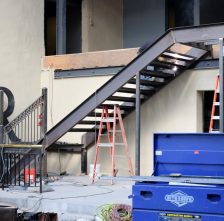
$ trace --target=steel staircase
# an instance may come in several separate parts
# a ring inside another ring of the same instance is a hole
[[[118,73],[107,82],[69,114],[51,129],[46,134],[42,142],[46,149],[53,144],[67,132],[95,132],[98,126],[100,114],[102,111],[103,104],[107,104],[111,114],[114,104],[119,104],[123,117],[127,116],[131,111],[135,110],[136,76],[138,72],[140,75],[140,97],[142,102],[144,102],[175,78],[177,77],[208,52],[205,47],[204,43],[224,36],[224,24],[217,24],[215,25],[208,25],[193,27],[172,29],[168,31],[139,55]]]
[[[40,137],[31,143],[42,144],[45,149],[51,148],[57,148],[56,142],[65,134],[71,132],[95,132],[98,128],[103,105],[106,104],[109,110],[109,117],[113,115],[114,104],[118,104],[123,118],[128,115],[131,111],[135,110],[136,88],[136,74],[140,74],[140,98],[142,103],[151,97],[170,82],[181,74],[199,59],[209,53],[209,49],[203,43],[215,40],[224,36],[224,24],[217,24],[213,25],[207,25],[195,27],[173,29],[168,31],[152,44],[148,47],[125,67],[70,113],[45,134],[41,133],[45,137]],[[16,121],[5,127],[9,129],[7,133],[12,130],[11,125],[16,134],[27,134],[21,131],[23,126],[15,132],[18,123],[25,121],[25,116],[35,109],[36,105],[31,105],[29,110],[18,116]],[[29,149],[29,154],[35,153],[35,149]],[[19,140],[22,142],[29,143],[29,139]],[[81,152],[83,147],[78,146]],[[64,148],[69,148],[67,144]],[[19,125],[25,125],[23,123]]]

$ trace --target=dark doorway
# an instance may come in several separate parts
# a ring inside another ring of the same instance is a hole
[[[203,106],[203,132],[209,132],[209,127],[211,116],[211,112],[213,103],[214,91],[205,91],[204,94],[203,101],[204,99]],[[213,128],[216,129],[220,128],[219,127],[219,120],[214,120]],[[215,116],[219,116],[219,107],[216,107],[215,110]],[[219,97],[217,97],[217,100],[219,100]],[[217,96],[219,95],[218,93]]]
[[[194,0],[167,0],[166,4],[167,8],[167,28],[181,27],[185,26],[189,26],[194,25]]]
[[[200,3],[200,23],[203,24],[215,23],[224,22],[224,15],[223,11],[224,7],[224,1],[222,0],[214,0],[216,1],[208,0],[201,0]]]

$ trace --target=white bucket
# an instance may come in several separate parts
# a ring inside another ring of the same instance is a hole
[[[96,164],[96,178],[99,178],[101,175],[100,169],[101,165],[100,164]],[[90,169],[89,176],[92,178],[93,177],[94,165],[95,164],[90,164]]]

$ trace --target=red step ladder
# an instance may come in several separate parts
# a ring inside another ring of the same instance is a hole
[[[116,146],[120,146],[125,148],[125,153],[127,160],[129,168],[130,175],[133,176],[134,174],[131,159],[129,154],[127,141],[122,119],[119,105],[114,105],[113,116],[114,117],[110,117],[109,114],[107,105],[104,105],[102,111],[100,123],[99,128],[98,137],[96,145],[96,152],[93,171],[92,183],[94,183],[96,175],[96,166],[98,159],[99,152],[100,148],[109,148],[112,168],[112,176],[116,176],[115,165],[115,148]],[[122,141],[122,143],[116,143],[116,133],[121,133]],[[107,143],[103,143],[102,144],[101,139],[103,135],[107,135]],[[117,130],[118,123],[120,127],[120,130]]]
[[[218,74],[216,78],[215,89],[214,94],[212,107],[211,114],[209,129],[210,134],[211,133],[215,133],[219,132],[219,128],[214,128],[214,121],[216,121],[220,119],[220,116],[215,115],[216,109],[219,108],[220,103],[218,98],[219,88],[219,76]]]

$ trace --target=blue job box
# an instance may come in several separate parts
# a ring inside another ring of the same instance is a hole
[[[133,221],[224,221],[224,185],[206,184],[163,182],[137,182],[133,187]],[[189,177],[189,179],[193,177],[210,179],[213,178],[224,179],[224,134],[221,133],[217,134],[196,133],[184,134],[178,134],[171,133],[167,134],[154,134],[154,176],[160,177],[176,175],[183,177]]]

